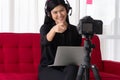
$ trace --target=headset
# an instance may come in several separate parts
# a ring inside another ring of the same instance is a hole
[[[69,3],[68,0],[66,0],[66,7],[68,14],[70,10],[71,11],[70,16],[72,15],[72,8]],[[47,9],[47,2],[51,0],[47,0],[45,4],[45,14],[49,16],[50,16],[50,14],[48,10]]]

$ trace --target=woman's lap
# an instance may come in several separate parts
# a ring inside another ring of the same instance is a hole
[[[59,67],[59,69],[54,67],[47,67],[40,71],[39,74],[39,80],[74,80],[76,77],[78,69],[78,67],[74,66],[70,66],[72,65],[68,66],[64,68],[62,66],[61,70]]]

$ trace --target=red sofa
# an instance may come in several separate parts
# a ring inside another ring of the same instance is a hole
[[[41,56],[40,39],[40,34],[38,33],[0,33],[0,80],[38,80],[38,66],[40,63]],[[98,68],[99,70],[100,76],[102,79],[103,80],[120,80],[120,72],[119,68],[120,66],[120,62],[109,61],[103,60],[101,58],[100,44],[99,39],[97,36],[94,36],[92,39],[92,43],[95,44],[96,47],[93,50],[91,54],[91,64],[95,64]],[[95,80],[93,74],[93,72],[90,72],[90,80]],[[83,40],[84,42],[84,37]]]

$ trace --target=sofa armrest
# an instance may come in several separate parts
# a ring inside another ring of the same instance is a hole
[[[110,73],[118,75],[120,75],[120,62],[108,60],[103,60],[103,67],[104,65],[103,69],[104,67],[104,72]]]

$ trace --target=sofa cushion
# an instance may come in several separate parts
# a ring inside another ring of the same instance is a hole
[[[0,72],[17,72],[24,73],[33,72],[37,72],[38,70],[38,65],[40,62],[41,49],[40,46],[40,34],[32,33],[1,33],[0,36],[0,56],[1,54],[0,59]]]
[[[99,72],[99,73],[101,80],[120,80],[120,76],[108,73],[103,72]],[[91,80],[96,80],[94,74],[93,76],[93,72],[90,72],[90,76],[91,74],[90,79]]]
[[[34,73],[21,73],[23,74],[17,73],[0,73],[0,80],[38,80],[38,75]]]

